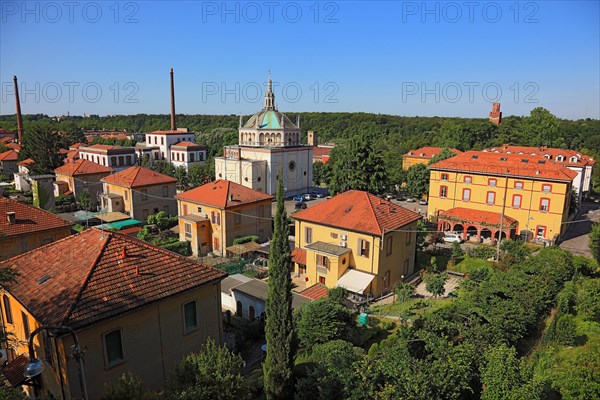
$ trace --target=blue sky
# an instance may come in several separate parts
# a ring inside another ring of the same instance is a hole
[[[404,115],[486,117],[493,101],[500,101],[505,115],[528,115],[530,110],[541,105],[561,118],[600,118],[600,1],[469,2],[373,1],[260,1],[238,2],[204,1],[115,1],[29,2],[3,0],[0,4],[0,114],[14,114],[13,74],[19,77],[23,112],[55,115],[169,113],[169,68],[174,67],[177,112],[191,114],[250,114],[260,109],[269,67],[275,84],[276,101],[283,112],[308,111],[358,111]]]

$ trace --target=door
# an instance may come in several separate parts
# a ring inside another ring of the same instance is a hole
[[[214,238],[213,243],[213,251],[220,251],[220,245],[219,238]]]

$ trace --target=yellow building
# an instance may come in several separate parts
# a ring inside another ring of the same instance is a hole
[[[104,192],[101,196],[101,206],[108,212],[121,212],[129,214],[133,219],[145,221],[148,216],[163,211],[172,216],[176,215],[176,203],[174,199],[176,192],[176,179],[140,166],[136,166],[106,177],[102,179],[104,186]]]
[[[40,376],[26,379],[23,374],[28,358],[27,338],[40,326],[65,326],[74,330],[84,354],[84,367],[88,393],[93,400],[102,397],[105,383],[114,382],[124,373],[129,372],[140,377],[151,390],[160,390],[178,362],[188,353],[197,352],[209,336],[222,343],[220,284],[226,273],[125,235],[103,231],[93,228],[0,263],[0,268],[13,267],[21,276],[2,293],[2,317],[4,329],[13,334],[7,345],[8,364],[3,371],[12,386],[21,386],[37,399],[67,399],[82,398],[75,360],[71,359],[72,337],[62,329],[43,330],[33,336],[35,358],[41,359],[45,368]]]
[[[268,241],[272,234],[271,207],[273,197],[269,195],[226,180],[218,180],[177,195],[180,235],[180,241],[186,240],[191,242],[192,251],[194,255],[205,255],[211,251],[218,254],[225,254],[225,248],[232,245],[234,239],[251,235],[258,236],[260,242]]]
[[[98,194],[103,192],[101,179],[111,174],[112,170],[108,167],[84,159],[80,159],[72,162],[68,162],[54,170],[56,178],[55,185],[61,182],[66,182],[69,191],[74,195],[75,199],[79,199],[83,193],[87,193],[89,199],[92,203],[96,203],[98,198]]]
[[[14,256],[53,242],[70,235],[73,223],[42,209],[0,196],[0,261],[7,259]]]
[[[404,170],[408,170],[412,166],[418,164],[423,164],[427,165],[432,158],[434,156],[440,153],[444,149],[440,147],[423,147],[415,150],[411,150],[407,153],[403,155],[402,166]],[[450,151],[456,154],[462,153],[461,151],[453,148],[449,148]]]
[[[413,273],[416,250],[416,232],[417,222],[420,216],[416,213],[366,192],[351,190],[336,196],[329,200],[292,215],[295,220],[295,247],[293,254],[296,276],[303,277],[307,287],[319,283],[328,287],[341,286],[359,297],[371,295],[376,296],[391,290],[398,283]]]
[[[554,242],[566,229],[572,188],[572,181],[576,172],[540,156],[469,151],[431,165],[428,214],[430,220],[437,222],[441,230],[459,232],[475,240],[499,236],[502,229],[504,235],[524,234],[528,238],[532,237]]]

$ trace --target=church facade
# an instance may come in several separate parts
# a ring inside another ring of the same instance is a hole
[[[300,124],[298,118],[294,124],[285,114],[278,111],[275,105],[275,98],[272,88],[272,82],[269,78],[265,101],[263,109],[254,115],[244,124],[240,116],[239,135],[239,144],[224,147],[224,156],[215,158],[215,171],[216,179],[225,179],[262,192],[272,195],[276,194],[279,175],[283,173],[283,181],[286,196],[308,193],[312,185],[313,147],[300,143]]]

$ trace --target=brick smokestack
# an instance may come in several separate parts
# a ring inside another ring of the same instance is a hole
[[[174,85],[173,68],[171,68],[170,71],[170,79],[171,101],[171,130],[174,131],[176,130],[175,113],[175,102]]]
[[[19,93],[18,88],[17,77],[13,75],[16,106],[17,127],[18,139],[18,143],[22,145],[23,134],[24,134],[22,117],[20,103]]]
[[[500,125],[502,121],[502,113],[500,110],[500,103],[493,103],[492,110],[489,115],[489,121],[494,124],[496,125]]]

